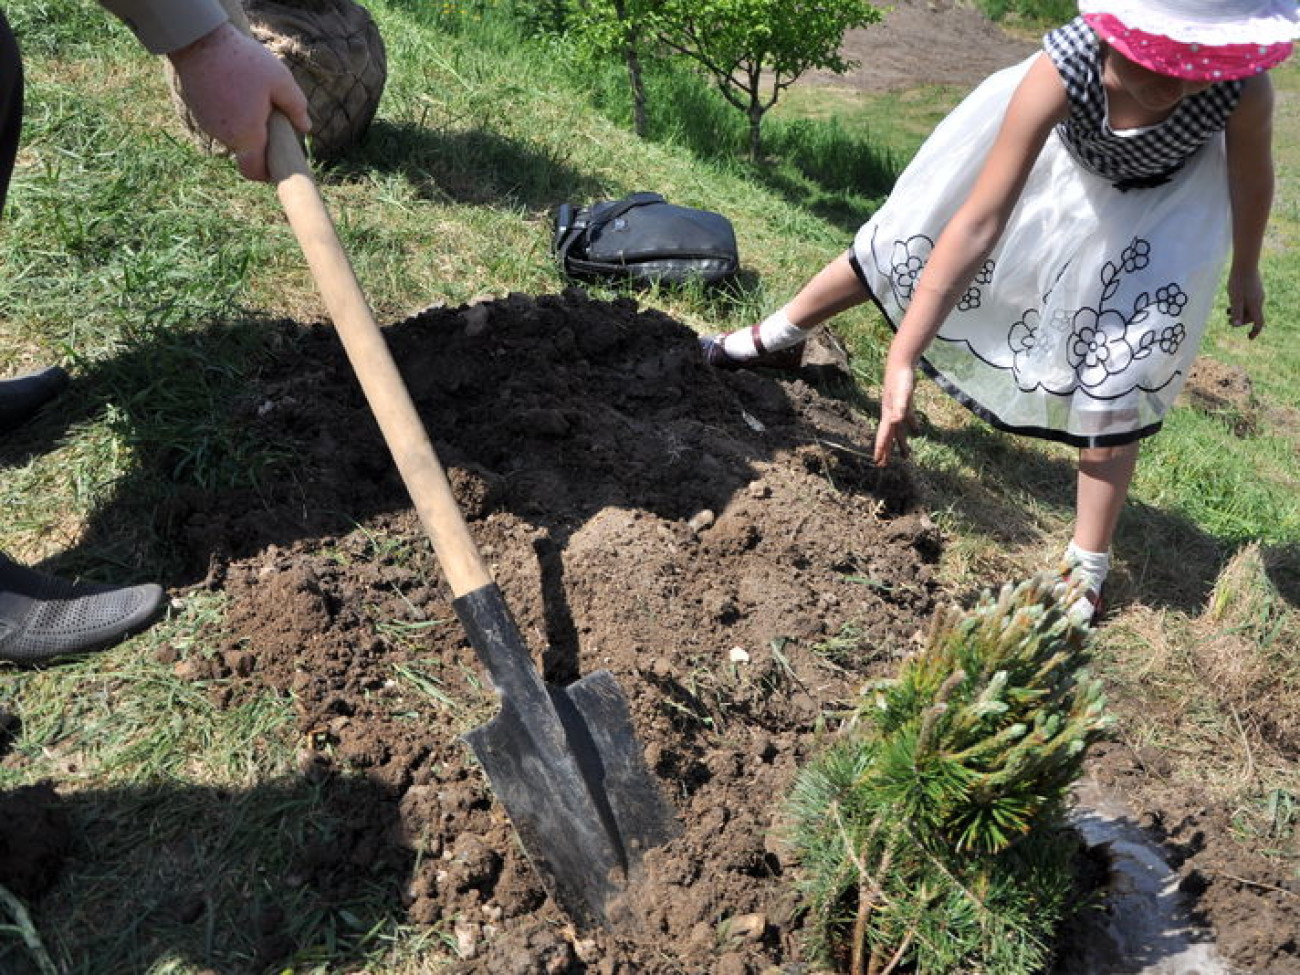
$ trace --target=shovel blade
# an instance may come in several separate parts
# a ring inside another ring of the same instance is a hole
[[[521,845],[550,896],[580,927],[607,922],[606,906],[626,882],[626,868],[622,852],[614,840],[608,814],[602,814],[573,756],[537,739],[537,715],[523,716],[505,701],[501,712],[490,722],[465,735],[511,821]]]
[[[608,671],[599,671],[561,690],[543,684],[494,584],[457,599],[453,604],[479,657],[489,669],[501,700],[501,710],[492,720],[465,735],[514,827],[524,850],[555,902],[580,926],[610,923],[617,897],[639,865],[643,851],[667,840],[678,831],[674,815],[645,765],[623,693]]]
[[[681,832],[674,809],[667,800],[647,765],[635,731],[626,697],[610,672],[601,669],[560,690],[551,692],[572,743],[590,741],[590,746],[577,748],[577,754],[593,756],[585,775],[607,799],[619,839],[624,849],[629,874],[635,878],[643,853],[670,840]],[[567,705],[576,713],[570,714]]]

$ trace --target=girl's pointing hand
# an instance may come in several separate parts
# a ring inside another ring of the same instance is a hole
[[[908,436],[916,431],[917,425],[912,406],[915,378],[915,368],[910,364],[897,364],[887,361],[881,398],[881,417],[876,436],[874,458],[876,464],[882,466],[887,464],[896,445],[900,457],[905,458],[909,455]]]

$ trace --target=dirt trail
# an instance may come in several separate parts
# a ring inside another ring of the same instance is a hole
[[[900,0],[890,3],[883,19],[876,24],[846,32],[843,55],[858,66],[841,76],[827,72],[810,72],[801,83],[822,84],[874,91],[906,89],[925,83],[970,88],[994,71],[1020,61],[1038,49],[1037,41],[1007,34],[971,5],[947,0]]]

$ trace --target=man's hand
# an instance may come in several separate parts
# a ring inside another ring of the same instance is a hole
[[[244,34],[228,22],[193,43],[168,55],[176,73],[180,93],[200,128],[234,153],[242,176],[263,182],[269,179],[266,157],[269,119],[273,110],[281,111],[301,134],[310,130],[307,100],[288,68],[257,40]]]

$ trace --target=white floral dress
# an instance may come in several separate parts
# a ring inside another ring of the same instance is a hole
[[[1168,120],[1147,129],[1117,132],[1107,125],[1097,39],[1081,19],[1046,35],[1046,47],[1066,83],[1072,113],[1049,138],[999,241],[927,351],[921,366],[943,389],[998,428],[1084,447],[1125,444],[1156,432],[1183,384],[1201,342],[1231,243],[1231,228],[1223,129],[1241,94],[1240,82],[1222,83],[1184,101]],[[950,217],[964,201],[996,136],[1010,99],[1033,58],[991,76],[941,123],[901,175],[889,199],[856,236],[849,259],[889,322],[897,328],[937,238]]]

